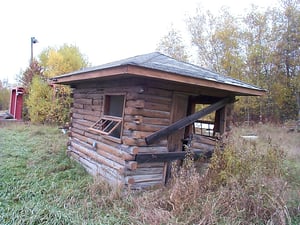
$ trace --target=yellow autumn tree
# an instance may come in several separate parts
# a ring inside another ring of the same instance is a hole
[[[72,101],[71,96],[71,90],[68,86],[59,85],[51,86],[47,79],[49,78],[78,70],[89,65],[89,64],[86,58],[80,51],[78,47],[71,45],[64,44],[62,47],[58,48],[50,47],[46,49],[40,54],[38,62],[43,69],[42,74],[41,74],[33,79],[30,85],[28,97],[26,101],[26,105],[28,109],[30,120],[34,122],[63,124],[69,121],[69,113],[70,105]]]

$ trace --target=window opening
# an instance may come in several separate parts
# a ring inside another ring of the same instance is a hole
[[[122,130],[123,115],[124,107],[124,102],[125,96],[123,95],[106,95],[104,101],[104,106],[103,115],[90,129],[105,135],[120,139]]]
[[[215,116],[215,112],[213,112],[209,114],[194,122],[193,129],[195,134],[199,134],[205,136],[210,136],[210,137],[214,136],[214,132]],[[199,111],[204,108],[210,105],[202,104],[196,104],[195,107],[195,111]]]

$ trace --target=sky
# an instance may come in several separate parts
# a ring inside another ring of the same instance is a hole
[[[83,0],[11,0],[0,2],[0,27],[1,31],[0,40],[0,80],[14,83],[17,75],[28,67],[31,54],[31,37],[35,37],[38,41],[33,47],[33,56],[37,57],[46,47],[59,47],[65,44],[76,45],[93,66],[99,65],[121,59],[155,51],[161,38],[166,35],[172,26],[184,34],[186,30],[185,20],[190,16],[194,15],[197,7],[201,6],[215,13],[224,5],[229,7],[233,14],[242,14],[252,3],[262,8],[274,6],[274,0],[245,0],[241,1],[233,0]]]

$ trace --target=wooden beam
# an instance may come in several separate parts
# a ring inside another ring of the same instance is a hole
[[[183,160],[188,152],[184,151],[180,151],[182,152],[178,152],[158,153],[151,153],[137,154],[136,157],[136,161],[139,165],[139,163],[166,162],[177,160]],[[202,157],[209,158],[212,156],[213,152],[214,151],[200,150],[194,150],[192,153],[195,159]]]
[[[221,100],[197,112],[182,119],[177,121],[169,126],[162,129],[150,135],[145,138],[145,142],[149,145],[154,143],[154,142],[171,134],[176,131],[185,127],[193,123],[197,120],[204,116],[209,114],[225,106],[225,105],[234,101],[234,98],[229,97]]]

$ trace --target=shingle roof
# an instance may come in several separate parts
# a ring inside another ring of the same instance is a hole
[[[70,76],[75,76],[79,74],[101,70],[120,66],[129,65],[137,66],[145,68],[157,70],[165,72],[173,73],[178,74],[184,76],[207,80],[218,83],[226,84],[245,88],[260,91],[264,91],[264,90],[254,85],[249,84],[233,78],[216,73],[193,64],[182,62],[158,52],[154,52],[148,54],[140,55],[109,63],[98,66],[87,68],[67,74],[57,77],[58,78]]]

